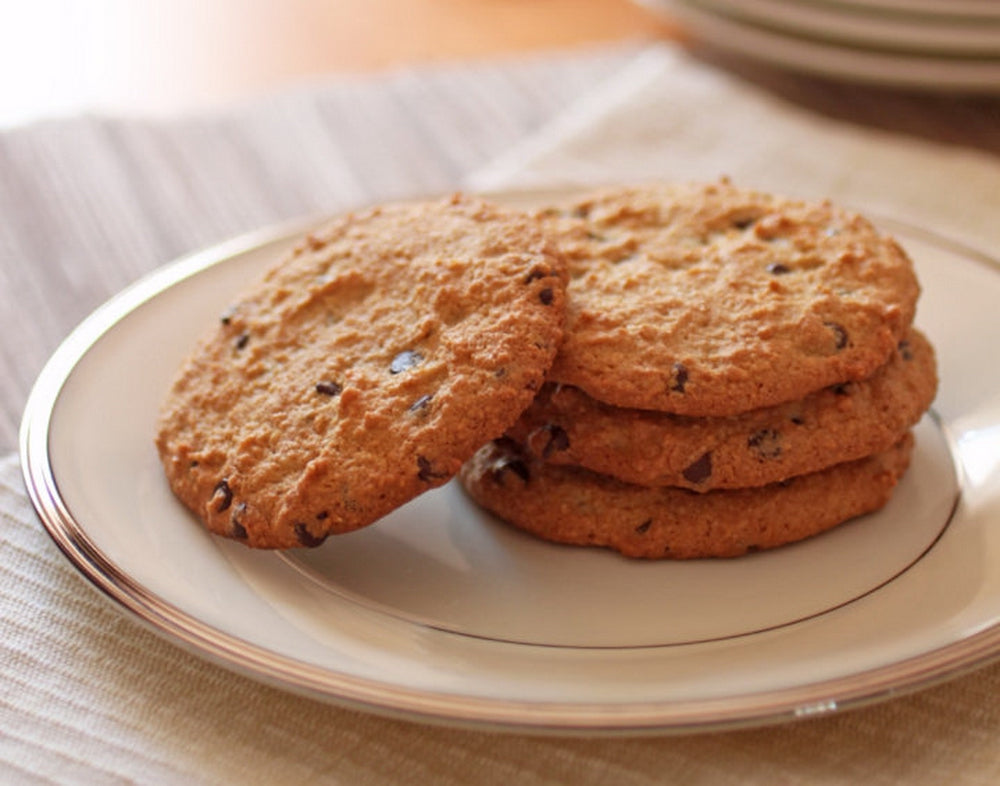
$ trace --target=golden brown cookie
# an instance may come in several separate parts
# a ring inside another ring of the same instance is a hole
[[[630,557],[683,559],[707,557],[730,557],[795,542],[822,532],[856,516],[882,508],[908,466],[913,440],[910,433],[886,452],[776,484],[752,489],[712,491],[702,494],[671,487],[651,488],[628,484],[579,468],[551,465],[527,457],[511,439],[503,438],[483,447],[463,468],[459,478],[474,500],[509,523],[546,540],[569,544],[608,547]]]
[[[913,329],[884,366],[868,379],[829,387],[796,401],[726,417],[698,418],[644,410],[618,408],[596,401],[577,388],[547,384],[508,434],[536,457],[557,464],[577,465],[639,485],[684,487],[700,491],[765,485],[890,449],[920,418],[934,399],[937,383],[934,351],[924,335]]]
[[[174,493],[216,533],[259,547],[317,546],[327,536],[367,525],[418,494],[446,482],[481,444],[503,433],[529,403],[542,382],[561,338],[565,290],[565,267],[532,219],[476,199],[457,197],[438,202],[388,205],[344,216],[306,238],[258,284],[236,300],[182,368],[164,404],[156,443]]]
[[[829,385],[865,379],[886,361],[911,324],[919,291],[910,260],[897,244],[862,217],[826,202],[800,201],[737,188],[724,181],[708,185],[648,185],[602,190],[564,206],[541,210],[540,215],[567,258],[570,276],[566,337],[548,379],[580,388],[596,399],[622,407],[650,409],[697,416],[734,414],[797,399]]]

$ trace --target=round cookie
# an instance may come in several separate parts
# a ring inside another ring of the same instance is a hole
[[[912,322],[919,289],[910,260],[897,244],[860,216],[824,202],[804,202],[737,188],[724,181],[707,185],[648,185],[602,190],[566,206],[543,209],[538,214],[566,256],[570,274],[566,335],[548,379],[571,385],[608,404],[698,416],[729,415],[792,400],[829,385],[866,378],[885,362]]]
[[[772,548],[813,536],[852,518],[882,508],[908,464],[914,438],[909,434],[886,452],[776,484],[752,489],[714,491],[701,494],[672,487],[650,488],[628,484],[579,468],[551,465],[526,457],[512,440],[502,439],[485,446],[463,468],[459,477],[472,498],[508,523],[546,540],[567,544],[608,547],[630,557],[679,559],[738,556],[753,551]]]
[[[547,384],[508,433],[534,456],[555,464],[577,465],[638,485],[683,487],[699,491],[766,485],[890,449],[930,406],[938,386],[933,348],[924,336],[913,329],[887,363],[866,380],[827,387],[800,400],[727,417],[696,418],[644,410],[618,408],[598,402],[577,388]]]
[[[316,546],[327,536],[367,525],[420,493],[448,481],[482,443],[503,433],[526,407],[542,383],[561,338],[565,304],[565,268],[531,217],[458,195],[439,202],[386,205],[344,216],[308,237],[231,306],[183,366],[163,406],[156,442],[170,485],[181,501],[204,521],[210,531],[262,548]]]

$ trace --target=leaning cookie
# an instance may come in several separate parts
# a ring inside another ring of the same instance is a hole
[[[909,463],[913,440],[909,433],[889,451],[773,485],[751,489],[697,493],[670,487],[650,488],[627,484],[578,468],[550,465],[527,458],[513,441],[504,438],[482,448],[460,472],[462,483],[475,501],[509,523],[540,538],[561,543],[612,548],[629,557],[679,559],[738,556],[753,551],[777,547],[816,535],[848,520],[883,507]]]
[[[510,426],[540,387],[562,335],[566,271],[533,220],[476,199],[457,197],[439,202],[389,205],[347,215],[306,238],[254,288],[236,299],[180,371],[164,404],[156,442],[172,490],[214,532],[264,549],[318,545],[327,535],[364,527],[423,491],[447,482],[478,447]]]
[[[867,380],[833,386],[796,401],[728,417],[695,418],[645,410],[615,408],[592,399],[577,388],[548,384],[508,433],[534,456],[555,464],[578,465],[637,485],[676,486],[702,491],[720,488],[741,488],[766,485],[889,449],[917,422],[933,401],[938,383],[933,348],[922,334],[913,329],[893,354],[889,362]]]
[[[919,290],[911,262],[898,245],[861,216],[823,201],[809,202],[741,189],[724,181],[708,185],[649,185],[603,190],[565,205],[540,211],[540,216],[566,256],[571,276],[566,338],[550,373],[550,381],[577,386],[596,399],[618,406],[698,416],[729,415],[794,400],[827,386],[866,378],[885,362],[911,325]]]

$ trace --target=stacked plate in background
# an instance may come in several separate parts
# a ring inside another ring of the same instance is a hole
[[[838,78],[916,88],[1000,93],[1000,0],[640,0],[645,5],[662,12],[681,25],[694,40],[722,50],[786,68]]]

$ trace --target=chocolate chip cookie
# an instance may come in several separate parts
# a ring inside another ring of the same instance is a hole
[[[257,284],[235,300],[182,368],[163,406],[156,442],[170,485],[181,501],[204,521],[210,531],[265,549],[318,545],[329,535],[365,526],[422,492],[445,483],[483,443],[505,432],[540,388],[561,339],[565,305],[565,268],[535,220],[477,199],[456,197],[438,202],[386,205],[346,215],[307,237]]]
[[[580,468],[552,465],[530,458],[508,437],[484,446],[459,474],[470,495],[480,504],[514,526],[547,540],[569,544],[608,547],[630,557],[683,559],[707,557],[731,557],[788,544],[818,534],[852,518],[881,508],[890,498],[893,488],[908,466],[913,441],[910,433],[886,452],[771,485],[750,489],[712,491],[702,494],[671,487],[651,488],[627,484]]]
[[[621,407],[650,409],[694,416],[725,416],[795,400],[824,387],[867,378],[886,362],[911,325],[919,290],[910,260],[896,242],[859,215],[823,201],[802,201],[738,188],[724,181],[707,185],[646,185],[602,190],[566,205],[542,210],[540,216],[566,256],[570,277],[566,337],[548,377],[551,381],[576,386],[595,399]]]
[[[577,465],[639,485],[684,487],[699,490],[761,486],[890,449],[920,418],[934,399],[937,383],[934,351],[925,337],[914,328],[893,353],[889,362],[868,379],[827,387],[800,400],[727,417],[697,418],[645,410],[617,408],[594,400],[576,387],[548,384],[508,433],[535,457],[552,463]]]

